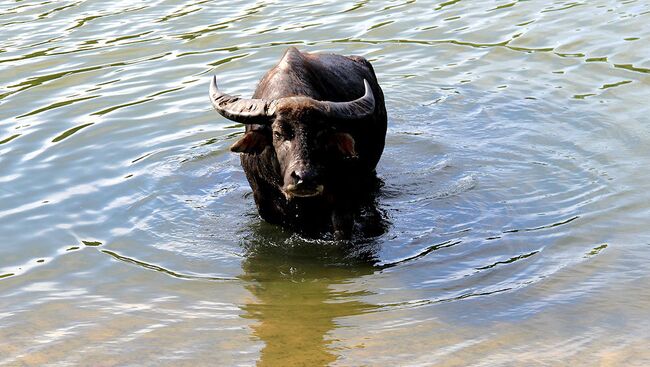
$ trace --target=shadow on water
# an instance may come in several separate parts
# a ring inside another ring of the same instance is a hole
[[[247,283],[246,288],[256,297],[244,306],[245,318],[257,320],[257,324],[253,327],[255,336],[265,343],[257,366],[296,365],[325,366],[336,360],[338,356],[330,346],[333,341],[327,335],[337,328],[337,318],[353,316],[372,311],[380,307],[358,300],[367,292],[351,292],[337,291],[335,286],[351,282],[355,279],[374,273],[379,242],[374,238],[349,242],[306,239],[268,224],[256,223],[242,243],[247,255],[242,265],[244,273],[240,278]]]

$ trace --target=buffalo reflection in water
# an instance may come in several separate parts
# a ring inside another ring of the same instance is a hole
[[[358,224],[363,233],[376,235],[372,237],[357,238],[353,241],[334,241],[305,239],[291,232],[263,222],[256,222],[242,244],[247,255],[242,265],[244,273],[240,278],[247,283],[246,287],[254,297],[254,301],[244,305],[245,317],[259,321],[253,327],[254,335],[265,343],[258,366],[295,365],[325,366],[338,359],[331,345],[334,341],[327,335],[337,328],[336,318],[358,315],[375,310],[379,307],[362,301],[365,291],[351,293],[337,290],[337,286],[348,283],[353,279],[372,274],[376,271],[378,244],[377,237],[386,231],[389,221],[375,208],[365,207],[370,222]]]

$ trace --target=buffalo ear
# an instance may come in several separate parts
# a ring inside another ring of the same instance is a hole
[[[233,144],[229,149],[233,152],[242,153],[257,154],[261,153],[269,144],[269,140],[263,133],[255,131],[250,131],[245,133],[243,137]]]
[[[331,142],[335,146],[337,151],[341,153],[345,158],[357,158],[357,153],[355,149],[355,140],[350,134],[346,133],[336,133],[332,135]]]

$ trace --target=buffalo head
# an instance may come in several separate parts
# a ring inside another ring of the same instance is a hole
[[[274,100],[256,99],[244,99],[226,94],[218,90],[215,77],[210,85],[210,97],[215,110],[224,117],[237,122],[251,125],[243,137],[231,146],[231,151],[252,154],[260,154],[268,148],[273,149],[282,182],[280,188],[287,198],[317,196],[323,192],[324,184],[323,174],[332,168],[327,165],[339,158],[356,158],[355,141],[351,134],[338,131],[342,124],[353,124],[373,114],[375,107],[375,100],[369,83],[364,79],[365,92],[363,96],[353,101],[343,102],[319,101],[309,97],[299,96],[279,98]]]

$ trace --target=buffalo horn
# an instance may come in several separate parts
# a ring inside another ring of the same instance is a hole
[[[216,111],[223,116],[229,119],[240,123],[249,124],[263,124],[270,123],[275,113],[277,102],[260,99],[244,99],[226,94],[218,90],[216,81],[216,77],[213,77],[210,87],[210,98],[213,106]]]
[[[344,119],[361,119],[373,114],[375,107],[375,101],[373,93],[368,81],[364,79],[364,85],[365,91],[363,96],[355,100],[347,102],[331,102],[327,101],[321,103],[326,115],[333,118]]]

